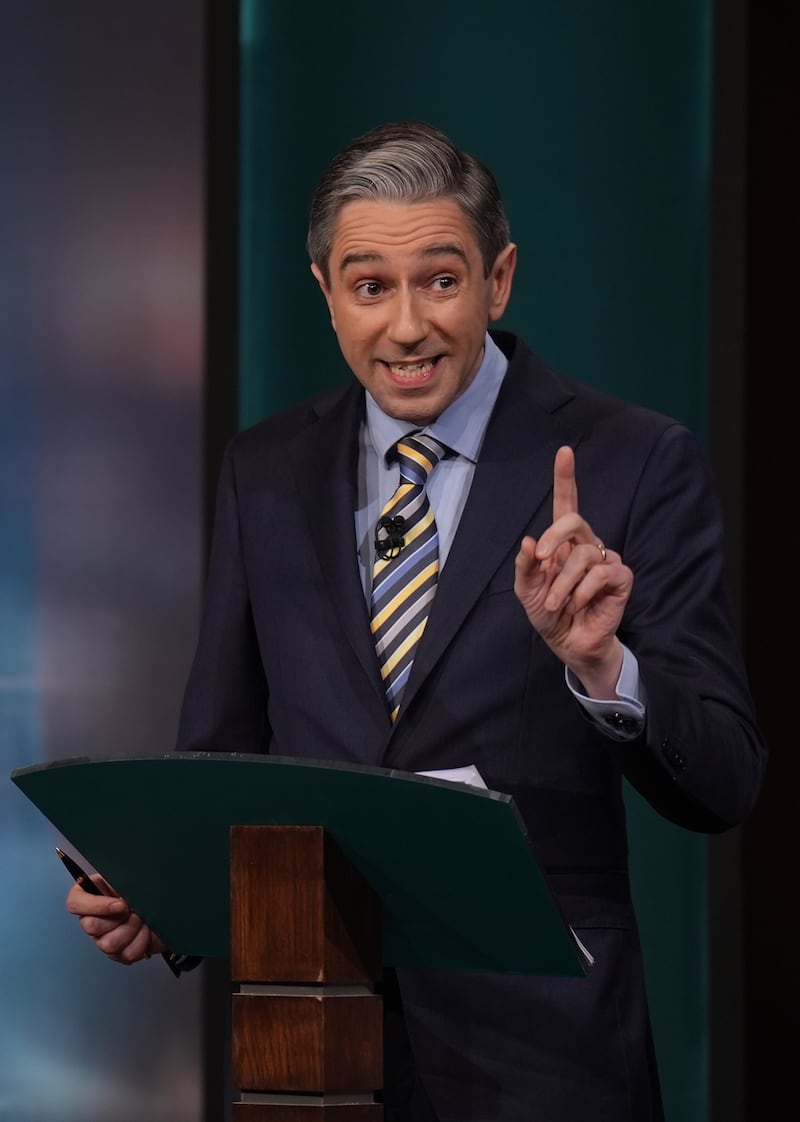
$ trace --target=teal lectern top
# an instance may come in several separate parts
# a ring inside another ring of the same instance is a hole
[[[517,809],[511,796],[411,773],[304,759],[221,753],[176,753],[168,755],[67,760],[14,770],[11,779],[79,853],[96,868],[172,948],[194,955],[228,957],[230,944],[229,830],[236,825],[322,825],[378,894],[383,904],[384,958],[386,965],[581,976],[588,963],[536,862]]]

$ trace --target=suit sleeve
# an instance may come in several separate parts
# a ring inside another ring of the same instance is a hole
[[[755,714],[727,592],[722,518],[709,464],[695,437],[680,425],[672,425],[660,436],[645,464],[633,498],[622,555],[634,572],[634,587],[619,636],[636,655],[648,703],[645,736],[620,750],[624,774],[646,799],[667,818],[689,828],[716,833],[742,821],[751,810],[762,784],[766,752]]]
[[[223,751],[253,753],[268,751],[270,736],[267,714],[268,693],[253,622],[247,576],[243,558],[233,450],[229,445],[220,474],[212,544],[199,639],[182,704],[177,741],[178,751]]]

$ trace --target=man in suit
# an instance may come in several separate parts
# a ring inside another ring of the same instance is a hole
[[[673,420],[598,392],[547,369],[519,337],[486,329],[506,311],[517,260],[496,183],[488,169],[427,124],[398,123],[366,133],[333,161],[313,198],[308,244],[313,269],[354,382],[262,422],[231,441],[222,470],[204,617],[181,716],[180,749],[277,753],[424,772],[474,765],[490,788],[512,794],[566,918],[595,958],[586,979],[566,979],[402,970],[388,998],[387,1119],[403,1122],[645,1122],[662,1117],[638,937],[628,884],[623,775],[664,816],[695,831],[720,832],[745,818],[760,789],[765,756],[726,599],[720,513],[707,463],[695,437]],[[67,902],[103,952],[126,963],[166,948],[123,902],[88,895],[75,887]],[[418,577],[425,589],[400,640],[385,638],[370,606],[384,567],[416,548],[426,543]],[[413,455],[433,470],[417,486],[418,510],[394,522],[402,450],[410,432]]]

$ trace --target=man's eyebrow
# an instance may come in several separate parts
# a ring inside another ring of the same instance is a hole
[[[422,252],[422,256],[426,257],[445,256],[458,256],[466,265],[467,259],[465,252],[458,244],[447,244],[432,246],[427,248]]]
[[[468,260],[464,251],[459,245],[447,243],[441,245],[429,246],[422,250],[420,256],[424,258],[430,258],[442,256],[457,256],[466,264]],[[345,255],[338,268],[341,274],[351,265],[369,263],[380,263],[385,260],[384,256],[376,252],[353,252]]]
[[[348,253],[342,260],[339,267],[339,272],[344,272],[350,265],[357,264],[375,262],[380,262],[384,260],[383,256],[375,252],[364,252],[362,253]]]

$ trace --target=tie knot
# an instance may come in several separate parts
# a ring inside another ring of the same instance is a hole
[[[429,435],[414,431],[400,439],[395,446],[395,450],[402,478],[418,486],[424,486],[431,473],[441,459],[445,457],[447,448]]]

